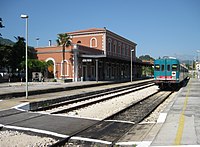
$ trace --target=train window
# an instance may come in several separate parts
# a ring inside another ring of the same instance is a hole
[[[178,68],[177,64],[173,64],[172,67],[172,71],[177,71],[178,69]]]
[[[160,71],[160,66],[161,65],[157,64],[155,66],[155,71]]]
[[[180,70],[182,73],[183,69],[182,66],[180,66]]]
[[[170,65],[167,65],[167,70],[170,71]]]
[[[180,66],[178,64],[178,68],[177,71],[180,71]]]
[[[164,71],[164,65],[162,65],[161,68],[162,71]]]

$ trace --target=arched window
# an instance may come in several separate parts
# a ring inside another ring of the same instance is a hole
[[[94,37],[90,39],[90,47],[97,47],[97,39]]]
[[[48,68],[48,72],[52,73],[53,78],[57,78],[56,75],[56,65],[55,67],[56,63],[55,65],[55,59],[53,58],[48,58],[44,61],[51,63],[53,63],[49,65]],[[48,74],[48,76],[49,76],[49,75]]]
[[[78,42],[77,40],[77,43],[81,43],[80,39]]]
[[[118,46],[118,50],[117,52],[120,56],[121,52],[121,43],[119,42]]]
[[[112,40],[110,39],[108,39],[108,52],[111,52],[112,48]]]
[[[64,60],[64,63],[62,60],[61,65],[61,77],[65,76],[69,76],[69,62],[66,60]]]
[[[112,52],[117,53],[117,42],[115,40],[113,46],[114,51]]]
[[[122,51],[122,55],[125,55],[125,45],[123,43]]]
[[[129,46],[127,44],[125,51],[125,55],[128,56],[129,54]]]
[[[128,45],[127,46],[126,55],[129,56],[130,56],[130,49]]]

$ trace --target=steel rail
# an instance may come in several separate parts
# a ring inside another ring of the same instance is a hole
[[[144,104],[148,106],[149,109],[144,113],[143,111],[142,113],[142,117],[138,119],[137,119],[133,122],[135,123],[133,127],[138,124],[142,121],[148,116],[161,104],[172,94],[175,92],[174,91],[170,92],[167,94],[165,93],[158,97],[159,98],[153,101],[150,101],[151,104],[152,103],[153,106],[150,106],[148,105],[149,103],[148,104]],[[151,95],[150,97],[149,95],[147,99],[147,97],[143,99],[142,100],[137,102],[134,104],[131,105],[133,106],[130,106],[121,111],[121,113],[125,112],[127,110],[132,108],[130,107],[133,107],[137,105],[141,105],[141,103],[145,103],[146,99],[147,101],[153,97],[155,97],[157,93],[158,95],[160,91],[156,93]],[[117,142],[124,134],[122,134],[121,137],[117,138],[112,142],[111,146],[114,146]],[[116,117],[116,115],[120,115],[120,113],[119,113],[115,115],[110,117],[110,118],[107,119],[112,119],[112,117]],[[131,129],[130,127],[129,131]],[[135,109],[134,107],[133,109]]]
[[[140,86],[148,84],[153,83],[153,81],[146,81],[148,82],[144,82],[133,84],[122,86],[115,87],[97,91],[95,92],[90,92],[82,94],[75,95],[63,97],[61,98],[65,99],[63,98],[67,99],[65,101],[50,105],[51,106],[41,107],[33,111],[42,111],[58,107],[65,105],[70,104],[77,102],[83,101],[94,98],[102,96],[109,94],[118,92],[134,88]]]
[[[55,111],[50,114],[53,114],[64,113],[74,110],[89,106],[89,105],[93,105],[93,104],[105,101],[111,99],[127,94],[137,91],[142,89],[147,88],[154,85],[154,84],[149,85],[151,84],[145,86],[143,85],[139,85],[144,87],[142,87],[135,89],[131,90],[129,89],[136,88],[136,86],[134,87],[129,87],[128,90],[126,89],[128,91],[124,91],[124,89],[122,89],[110,92],[103,93],[101,96],[113,93],[115,93],[114,95],[111,95],[107,97],[100,99],[98,99],[93,101],[87,102],[83,104],[80,104],[76,106],[74,106],[60,110]],[[99,95],[98,95],[94,97],[99,97]],[[116,93],[118,92],[119,92],[121,93]],[[83,99],[86,100],[88,99]]]
[[[87,127],[72,134],[68,137],[60,141],[59,141],[51,146],[51,147],[60,146],[64,145],[65,143],[69,142],[69,141],[72,137],[76,136],[81,133],[82,133],[87,130],[98,125],[99,126],[101,126],[101,123],[105,123],[105,121],[109,120],[117,115],[119,115],[119,114],[124,112],[128,109],[130,109],[130,108],[135,106],[136,105],[141,105],[141,101],[142,103],[143,101],[152,97],[159,93],[160,92],[156,92],[152,94],[151,95],[144,98],[134,103],[133,103],[122,110],[119,111],[99,121],[89,126],[87,126]],[[126,128],[127,129],[125,133],[121,135],[114,140],[113,140],[111,145],[109,146],[114,146],[119,139],[133,127],[141,121],[145,118],[153,111],[166,99],[174,92],[172,92],[167,95],[160,101],[155,106],[148,110],[150,111],[144,115],[143,116],[140,120],[140,121],[138,121],[129,128],[128,129]],[[111,123],[108,123],[108,125],[113,125],[113,122],[109,122]]]

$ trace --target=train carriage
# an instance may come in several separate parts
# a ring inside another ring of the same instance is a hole
[[[180,64],[179,60],[175,58],[171,57],[163,57],[162,59],[158,59],[154,61],[154,80],[155,84],[159,85],[159,88],[163,89],[167,87],[176,87],[182,83],[184,79],[186,79],[188,76],[188,70],[184,65]]]

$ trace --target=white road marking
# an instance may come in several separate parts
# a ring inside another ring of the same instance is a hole
[[[137,145],[137,147],[149,147],[151,143],[151,141],[143,141],[139,142],[120,142],[116,143],[116,145],[127,146],[131,146],[129,145],[133,146],[131,145]]]
[[[49,131],[37,129],[31,128],[27,128],[23,127],[13,126],[6,125],[2,127],[5,127],[3,128],[14,129],[18,130],[29,131],[39,133],[50,135],[59,137],[64,138],[70,137],[67,135],[61,134]]]
[[[13,107],[12,108],[22,111],[27,111],[23,109],[20,109],[20,107],[24,106],[28,104],[29,104],[29,102],[25,102],[25,103],[20,104]]]
[[[160,113],[159,117],[157,121],[157,123],[164,123],[166,119],[167,115],[167,113]]]
[[[106,144],[110,144],[113,142],[106,141],[95,139],[90,138],[76,137],[77,136],[73,137],[70,139],[79,140],[85,141],[94,142]]]

